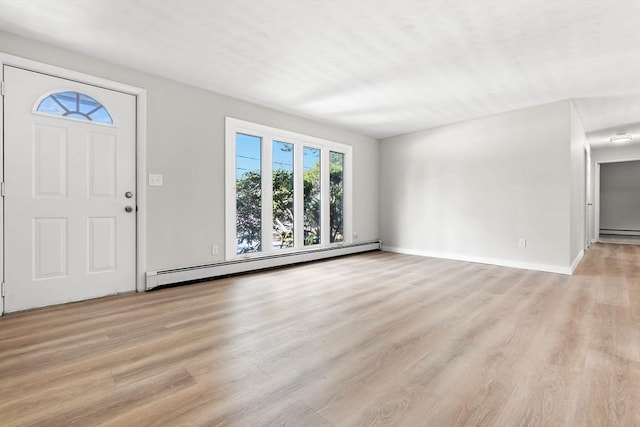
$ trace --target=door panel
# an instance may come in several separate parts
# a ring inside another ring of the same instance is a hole
[[[34,139],[33,144],[33,170],[35,175],[34,180],[34,197],[66,197],[67,193],[67,169],[66,165],[67,153],[67,136],[66,129],[59,127],[35,125]]]
[[[85,299],[135,290],[136,211],[125,212],[125,205],[135,207],[135,97],[122,93],[16,68],[5,65],[5,184],[5,308],[7,312]],[[39,100],[48,94],[64,92],[65,100],[55,114],[69,113],[66,117],[34,111]],[[94,122],[91,117],[69,111],[75,107],[81,112],[96,108],[95,100],[102,104],[114,120],[113,125]],[[134,194],[132,198],[125,198],[126,191]],[[75,100],[69,94],[78,93]]]
[[[67,229],[67,218],[34,218],[33,223],[33,251],[34,249],[33,276],[33,280],[67,276],[67,258],[68,248]]]
[[[112,199],[115,197],[116,179],[116,140],[114,136],[95,133],[89,134],[89,157],[88,172],[89,181],[88,185],[90,198],[108,198]]]
[[[112,271],[116,269],[115,259],[116,261],[116,218],[112,217],[88,218],[88,234],[89,264],[88,273],[94,273]]]

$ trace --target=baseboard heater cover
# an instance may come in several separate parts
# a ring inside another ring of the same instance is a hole
[[[600,229],[600,234],[611,235],[636,236],[640,236],[640,230],[635,230],[607,229]]]
[[[381,249],[381,241],[374,241],[365,243],[348,244],[327,248],[279,254],[255,258],[243,259],[205,265],[189,267],[146,272],[146,290],[150,290],[160,286],[203,279],[212,279],[217,277],[276,267],[306,262]]]

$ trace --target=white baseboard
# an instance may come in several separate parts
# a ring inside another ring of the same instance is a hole
[[[569,274],[573,274],[582,259],[584,255],[584,250],[581,250],[577,257],[574,260],[571,265],[571,273]]]
[[[542,264],[523,262],[517,261],[483,257],[438,252],[417,250],[402,248],[387,246],[382,246],[383,251],[437,258],[493,265],[546,272],[571,275],[573,271],[571,266],[565,267],[561,266]]]

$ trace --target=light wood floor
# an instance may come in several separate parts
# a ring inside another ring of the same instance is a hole
[[[640,245],[640,236],[626,235],[614,235],[600,234],[599,241],[603,243],[626,244],[631,244]]]
[[[484,425],[489,426],[640,426],[640,246],[596,244],[590,248],[574,277],[461,262],[377,252],[143,294],[127,295],[9,315],[0,319],[0,426],[132,425],[343,426],[369,425],[416,426]]]

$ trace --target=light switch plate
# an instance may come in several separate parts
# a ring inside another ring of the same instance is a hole
[[[163,175],[159,174],[149,174],[148,180],[149,182],[149,186],[162,186],[163,184]]]

